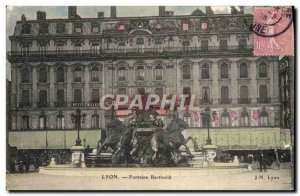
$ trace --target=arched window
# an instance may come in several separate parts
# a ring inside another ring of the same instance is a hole
[[[95,65],[92,69],[91,75],[92,73],[92,79],[91,77],[92,82],[98,82],[99,80],[99,74],[100,72],[98,67],[96,66]]]
[[[227,86],[222,86],[221,89],[221,104],[228,104],[229,102],[229,87]]]
[[[163,70],[162,66],[156,66],[155,69],[155,80],[162,80],[163,78]]]
[[[65,128],[64,125],[64,116],[61,111],[60,111],[58,115],[57,116],[57,129],[64,129]]]
[[[259,78],[262,78],[267,77],[267,68],[268,70],[266,62],[261,62],[259,65]]]
[[[241,113],[240,124],[242,126],[249,126],[249,115],[247,111],[245,110]]]
[[[47,126],[47,116],[45,114],[41,114],[39,117],[39,128],[42,129],[46,129],[47,128],[46,124]]]
[[[63,89],[58,89],[57,92],[57,98],[56,107],[63,107],[65,104],[65,95],[63,94],[65,94]]]
[[[22,119],[21,129],[25,130],[29,129],[29,116],[28,115],[24,115],[23,114]]]
[[[40,90],[39,93],[39,98],[38,107],[46,107],[48,106],[47,97],[47,90]]]
[[[267,111],[263,110],[260,114],[260,126],[268,126],[269,124],[268,119],[268,115]]]
[[[248,67],[246,63],[242,63],[241,65],[240,63],[240,78],[248,78]]]
[[[75,89],[74,92],[74,102],[77,103],[81,103],[82,101],[82,93],[81,89]]]
[[[238,45],[239,49],[245,49],[247,45],[247,40],[245,39],[240,39]]]
[[[227,111],[223,113],[221,119],[222,126],[226,127],[230,126],[230,116],[228,112]]]
[[[226,63],[222,63],[224,64],[221,64],[221,79],[227,79],[229,77],[228,70],[228,65]]]
[[[91,99],[92,103],[99,103],[100,99],[99,93],[99,89],[92,89],[92,101]]]
[[[64,69],[62,67],[58,67],[60,68],[57,68],[56,75],[57,82],[64,82],[65,78],[64,80]]]
[[[24,83],[29,83],[30,81],[30,71],[28,67],[24,67],[23,69],[22,67],[21,74],[21,82]]]
[[[268,95],[268,90],[267,85],[260,85],[259,88],[259,102],[262,103],[267,103],[269,102]]]
[[[39,83],[46,83],[47,81],[47,68],[45,67],[43,67],[39,69]]]
[[[191,78],[191,74],[190,65],[184,65],[182,69],[182,78],[185,79],[190,79]]]
[[[241,86],[240,89],[240,102],[241,104],[245,104],[248,103],[248,86]]]
[[[174,40],[172,36],[168,39],[168,46],[169,48],[173,48],[174,46]]]

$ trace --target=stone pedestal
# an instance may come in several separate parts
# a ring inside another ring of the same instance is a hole
[[[205,160],[203,164],[203,168],[204,167],[212,166],[214,161],[214,159],[216,156],[216,154],[217,146],[211,144],[209,145],[205,145],[202,147],[204,151],[204,160]]]
[[[76,166],[76,167],[80,167],[85,168],[86,166],[85,161],[85,157],[84,153],[85,149],[83,146],[74,146],[71,148],[72,156],[72,163],[70,163]]]

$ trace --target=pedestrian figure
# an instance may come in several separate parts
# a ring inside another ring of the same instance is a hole
[[[267,162],[265,154],[261,151],[259,157],[260,171],[261,173],[263,168],[265,172],[267,172],[266,168],[267,170]]]

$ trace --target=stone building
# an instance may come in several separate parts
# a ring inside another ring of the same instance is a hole
[[[171,11],[166,11],[164,7],[159,7],[159,16],[133,17],[117,17],[117,7],[111,6],[111,17],[105,17],[103,12],[97,13],[97,18],[82,18],[77,14],[76,7],[70,6],[67,19],[46,19],[46,12],[38,11],[36,20],[27,20],[24,14],[16,24],[14,34],[10,36],[11,50],[7,55],[11,65],[11,131],[9,135],[11,145],[23,148],[43,148],[47,147],[57,149],[68,148],[75,144],[76,132],[70,116],[79,107],[87,116],[81,135],[91,147],[95,147],[101,134],[100,129],[105,127],[107,113],[99,109],[99,99],[106,93],[134,95],[138,93],[173,94],[195,94],[200,104],[200,111],[184,111],[179,114],[189,123],[190,128],[184,131],[186,135],[193,135],[201,146],[207,138],[205,108],[209,106],[212,119],[211,126],[212,142],[223,149],[244,149],[273,148],[281,145],[282,140],[289,142],[288,130],[280,129],[279,61],[278,57],[258,57],[253,55],[253,33],[248,29],[254,16],[244,13],[243,6],[238,10],[232,8],[231,14],[215,14],[210,7],[206,7],[206,12],[197,9],[190,15],[176,15]],[[170,118],[166,110],[160,117],[167,123]],[[120,112],[120,118],[128,114]]]

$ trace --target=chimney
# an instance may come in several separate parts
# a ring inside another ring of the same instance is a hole
[[[240,14],[244,14],[244,6],[239,6],[240,10],[239,14],[240,12]]]
[[[111,6],[110,15],[111,13],[111,18],[116,18],[117,17],[116,6]]]
[[[46,20],[46,12],[38,11],[37,12],[37,19],[38,21],[45,20]]]
[[[98,18],[104,18],[104,12],[98,12],[97,15]]]
[[[159,6],[159,16],[165,16],[165,6]]]
[[[77,7],[75,6],[68,6],[68,18],[71,19],[76,19],[77,15]]]
[[[211,7],[212,6],[206,6],[206,15],[213,15],[214,13]]]

